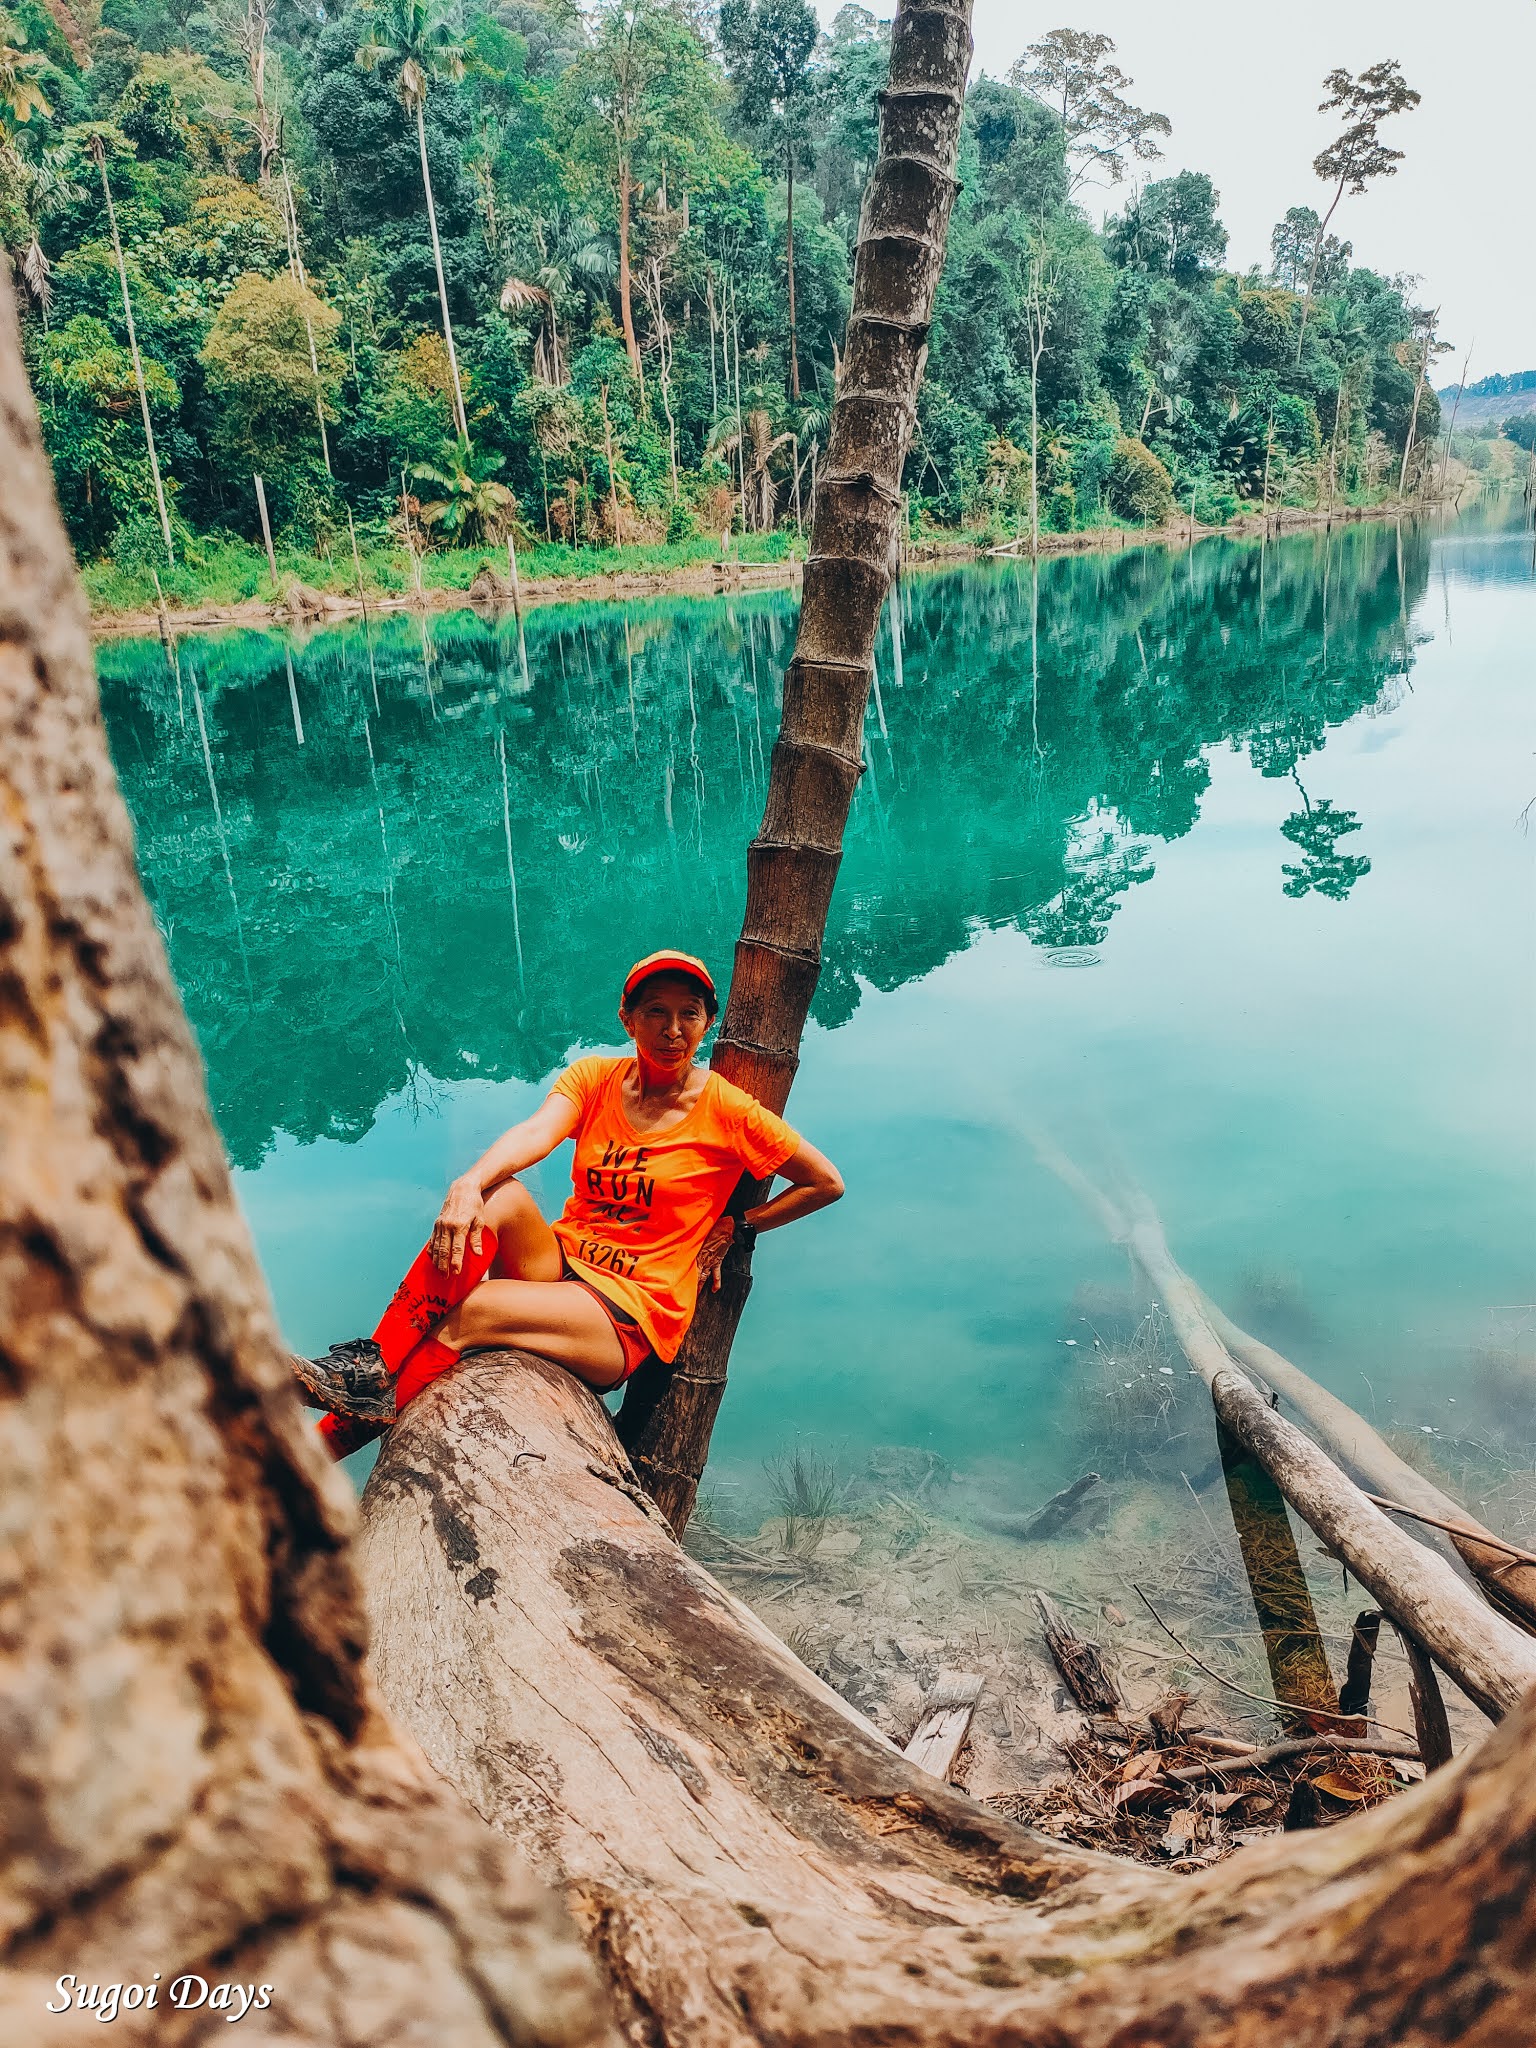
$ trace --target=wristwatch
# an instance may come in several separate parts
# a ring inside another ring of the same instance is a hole
[[[732,1241],[734,1247],[750,1255],[759,1233],[757,1227],[739,1217],[734,1219],[734,1227]]]

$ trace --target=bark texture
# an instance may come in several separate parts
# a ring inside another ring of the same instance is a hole
[[[861,218],[846,347],[817,492],[795,652],[787,674],[762,826],[747,855],[747,898],[729,997],[712,1063],[718,1072],[779,1112],[790,1094],[803,1029],[819,974],[822,944],[849,810],[862,768],[863,723],[873,674],[875,634],[894,568],[902,509],[901,485],[946,243],[965,84],[971,56],[971,0],[918,0],[900,7],[893,26],[888,88],[881,96],[880,143]],[[645,1485],[679,1531],[690,1516],[723,1391],[730,1346],[751,1284],[748,1260],[729,1255],[721,1289],[706,1295],[675,1366],[649,1371],[626,1399],[621,1433]],[[761,1198],[758,1186],[742,1189],[741,1207]]]
[[[0,2030],[9,2041],[66,2040],[76,2023],[43,2011],[61,1972],[96,1985],[195,1972],[277,1986],[272,2007],[245,2018],[242,2037],[296,2043],[589,2043],[605,2038],[594,1975],[554,1901],[389,1729],[364,1670],[365,1619],[349,1551],[356,1510],[304,1424],[211,1119],[199,1064],[135,870],[132,841],[99,724],[86,617],[24,380],[9,286],[0,280],[0,872],[0,1960]],[[149,2025],[158,2044],[223,2036],[224,2015],[161,2007],[114,2022],[119,2037]]]
[[[1339,1827],[1272,1839],[1191,1880],[1048,1841],[996,1816],[919,1770],[808,1671],[677,1545],[635,1480],[599,1403],[571,1377],[535,1358],[476,1353],[407,1408],[391,1433],[365,1496],[362,1564],[375,1623],[378,1680],[390,1706],[482,1815],[533,1849],[603,1959],[624,2036],[638,2048],[844,2048],[849,2042],[939,2048],[1367,2048],[1512,2047],[1529,2039],[1529,1975],[1536,1935],[1536,1698],[1428,1784]]]

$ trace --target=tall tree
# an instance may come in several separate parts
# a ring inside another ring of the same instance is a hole
[[[457,11],[450,0],[376,0],[370,8],[375,33],[357,51],[357,62],[365,69],[397,65],[396,91],[402,105],[415,120],[424,190],[429,219],[444,337],[451,369],[455,418],[459,435],[467,444],[469,433],[448,300],[427,149],[424,110],[428,87],[434,78],[461,79],[465,53],[456,33]]]
[[[875,631],[892,579],[903,512],[902,483],[947,237],[971,43],[971,0],[921,0],[901,7],[893,25],[888,86],[881,100],[880,147],[864,205],[845,349],[820,477],[795,650],[789,665],[762,826],[747,856],[747,899],[728,1000],[711,1064],[775,1111],[784,1108],[798,1063],[800,1040],[819,976],[822,947],[849,808],[862,770],[863,723],[873,677]],[[625,1401],[620,1427],[645,1481],[675,1530],[681,1530],[692,1511],[724,1385],[730,1346],[751,1283],[749,1254],[729,1253],[721,1289],[706,1294],[674,1367],[639,1374]],[[750,1204],[756,1190],[744,1183],[736,1205]]]
[[[1057,114],[1066,133],[1072,193],[1089,181],[1123,182],[1128,160],[1150,162],[1163,154],[1155,138],[1172,134],[1168,117],[1136,107],[1123,96],[1133,81],[1110,60],[1117,46],[1109,36],[1060,27],[1028,47],[1009,71],[1009,81],[1039,99]]]
[[[1356,77],[1341,67],[1329,73],[1323,81],[1328,95],[1319,105],[1318,112],[1342,111],[1346,119],[1338,136],[1314,159],[1314,174],[1334,187],[1331,202],[1320,220],[1306,282],[1298,332],[1297,357],[1300,361],[1308,313],[1329,224],[1344,194],[1362,195],[1371,181],[1394,174],[1405,153],[1389,148],[1380,140],[1380,125],[1385,119],[1419,105],[1422,95],[1407,85],[1398,60],[1390,59],[1371,66]]]
[[[1405,367],[1411,362],[1415,375],[1413,398],[1400,466],[1398,493],[1400,498],[1406,491],[1418,420],[1430,366],[1436,356],[1448,352],[1450,344],[1438,339],[1437,330],[1440,308],[1414,308],[1412,335],[1400,347],[1400,357]]]
[[[1029,367],[1030,409],[1030,507],[1032,556],[1038,556],[1040,531],[1039,502],[1040,411],[1039,406],[1040,371],[1050,332],[1054,305],[1059,286],[1059,263],[1044,234],[1038,231],[1033,237],[1025,273],[1023,308]]]
[[[805,150],[815,92],[811,66],[819,35],[816,13],[808,0],[723,0],[720,15],[720,40],[742,118],[764,149],[782,159],[786,181],[786,265],[790,395],[798,403],[801,394],[798,358],[794,234],[794,196],[797,165]]]
[[[662,184],[669,167],[689,158],[711,122],[720,84],[683,0],[607,0],[597,13],[591,47],[562,75],[555,114],[562,148],[576,175],[585,170],[605,187],[615,206],[618,247],[617,288],[624,345],[637,376],[643,375],[633,309],[635,264],[633,247],[636,207],[648,183]]]
[[[143,365],[138,343],[125,260],[107,168],[105,132],[95,131],[88,136],[90,153],[97,166],[110,229],[149,462],[152,474],[158,513],[168,562],[174,562],[174,551],[166,499],[155,442]]]
[[[211,21],[221,39],[245,67],[251,99],[251,110],[237,113],[236,118],[248,128],[256,144],[258,183],[264,188],[270,183],[272,162],[281,145],[282,121],[269,93],[268,76],[269,39],[277,0],[223,0],[209,13]]]

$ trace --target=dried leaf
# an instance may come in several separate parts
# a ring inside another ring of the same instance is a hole
[[[1182,1855],[1197,1838],[1199,1829],[1199,1815],[1194,1809],[1184,1808],[1176,1811],[1168,1817],[1167,1829],[1159,1844],[1164,1853],[1171,1855]]]
[[[1138,1779],[1115,1786],[1110,1803],[1112,1809],[1117,1811],[1131,1802],[1140,1801],[1149,1804],[1156,1800],[1169,1796],[1170,1789],[1159,1780]]]
[[[1314,1785],[1334,1798],[1350,1803],[1361,1803],[1369,1797],[1367,1792],[1337,1771],[1329,1771],[1312,1780]]]
[[[1123,1627],[1127,1625],[1127,1616],[1112,1602],[1105,1602],[1101,1611],[1104,1618],[1114,1626]]]
[[[1117,1775],[1123,1785],[1136,1780],[1157,1778],[1161,1773],[1164,1761],[1160,1751],[1146,1750],[1133,1755],[1122,1767]]]

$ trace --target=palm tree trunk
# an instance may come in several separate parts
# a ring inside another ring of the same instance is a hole
[[[746,907],[729,998],[712,1064],[717,1071],[778,1111],[790,1094],[804,1024],[814,991],[847,817],[862,768],[862,729],[873,674],[875,632],[891,579],[901,507],[901,485],[956,181],[953,174],[971,45],[971,0],[924,0],[900,7],[893,27],[889,85],[881,100],[880,148],[863,211],[845,356],[816,503],[796,649],[789,667],[762,828],[748,852]],[[675,1366],[643,1369],[632,1383],[619,1421],[645,1485],[679,1531],[691,1513],[725,1382],[730,1345],[751,1284],[749,1258],[730,1253],[719,1292],[707,1292]],[[744,1181],[731,1207],[749,1206],[757,1188]]]
[[[138,346],[123,252],[105,161],[105,152],[99,140],[93,138],[92,149],[97,161],[111,232],[148,455],[168,562],[174,565],[174,552],[167,506],[155,444],[140,352]]]
[[[333,475],[324,413],[323,394],[319,371],[314,331],[311,319],[306,309],[304,316],[311,366],[315,389],[314,401],[324,462],[328,475]],[[286,163],[283,172],[286,207],[285,225],[288,233],[291,273],[301,288],[307,292],[307,278],[299,251],[296,207]]]
[[[469,443],[469,433],[455,346],[453,338],[446,286],[424,130],[424,97],[414,98],[421,166],[432,241],[444,335],[452,376],[455,416],[458,433],[467,447]]]
[[[797,404],[801,396],[797,348],[796,294],[794,244],[794,183],[795,161],[793,144],[786,151],[787,175],[787,261],[788,328],[790,361],[790,395]]]

